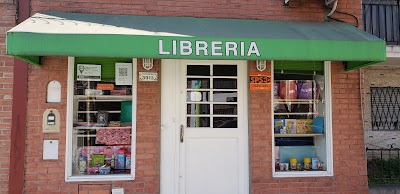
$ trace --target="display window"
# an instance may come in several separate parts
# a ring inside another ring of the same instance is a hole
[[[131,59],[97,58],[75,58],[69,57],[69,80],[68,113],[69,117],[67,142],[68,140],[67,180],[97,180],[120,179],[132,179],[134,174],[135,146],[134,142],[135,136],[135,132],[133,118],[135,118],[135,100],[136,88],[135,84],[136,66],[136,61]]]
[[[333,175],[332,162],[331,102],[330,81],[330,62],[316,62],[274,61],[272,66],[273,74],[273,90],[272,94],[273,124],[273,140],[274,147],[273,171],[275,177],[317,176],[328,176]]]

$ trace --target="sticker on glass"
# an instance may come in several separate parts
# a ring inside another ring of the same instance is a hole
[[[190,97],[192,98],[190,98],[192,102],[196,102],[201,101],[201,92],[191,92]]]

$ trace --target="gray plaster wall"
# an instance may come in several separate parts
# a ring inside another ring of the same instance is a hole
[[[400,63],[398,67],[394,66],[377,66],[369,67],[364,69],[364,117],[365,139],[365,143],[367,148],[375,149],[380,148],[391,148],[392,145],[394,149],[395,148],[400,148],[400,131],[372,131],[371,120],[371,102],[370,87],[400,87]]]

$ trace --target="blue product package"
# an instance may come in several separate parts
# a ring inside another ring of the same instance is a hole
[[[324,117],[317,117],[313,119],[313,123],[312,132],[315,133],[320,133],[320,134],[324,133]]]
[[[125,169],[125,164],[126,160],[125,162],[126,157],[125,154],[118,154],[117,157],[117,161],[115,165],[115,169]]]
[[[275,133],[279,134],[281,130],[281,128],[282,130],[285,124],[285,119],[274,119],[274,133]]]

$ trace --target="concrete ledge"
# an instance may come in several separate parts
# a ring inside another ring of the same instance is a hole
[[[400,194],[400,184],[384,184],[382,185],[369,185],[369,194]]]
[[[396,45],[390,45],[386,46],[387,57],[392,57],[396,58],[400,57],[400,46]]]

